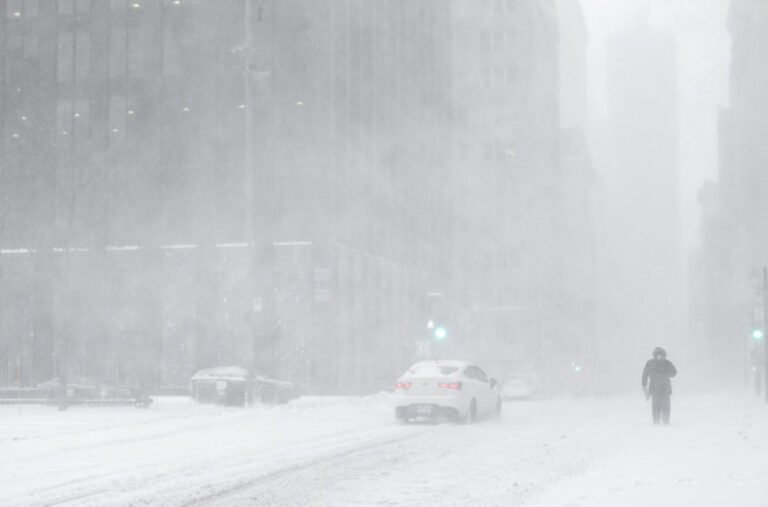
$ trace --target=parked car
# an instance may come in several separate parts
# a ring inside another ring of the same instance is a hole
[[[257,400],[267,404],[285,403],[299,396],[298,388],[291,382],[273,379],[260,375],[252,375],[247,369],[236,366],[226,366],[200,370],[191,377],[189,390],[190,396],[197,402],[203,404],[218,404],[234,406],[240,406]]]
[[[142,407],[147,407],[152,403],[152,399],[136,387],[128,386],[109,380],[97,377],[87,376],[72,376],[66,380],[67,398],[68,403],[100,405],[109,404],[132,404]],[[54,400],[59,399],[61,388],[60,378],[56,377],[37,385],[37,390],[43,390],[47,399]]]
[[[471,362],[435,360],[418,362],[409,368],[398,380],[395,387],[395,416],[398,421],[407,422],[418,419],[447,419],[465,422],[472,422],[481,416],[497,416],[501,414],[502,400],[498,382],[489,376],[480,368]]]
[[[520,372],[507,375],[503,380],[502,387],[502,394],[505,399],[524,399],[533,397],[537,395],[539,391],[539,385],[536,375],[531,372]]]

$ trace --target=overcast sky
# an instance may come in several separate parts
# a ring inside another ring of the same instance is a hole
[[[679,54],[680,177],[682,221],[685,247],[690,247],[697,239],[699,214],[697,194],[702,182],[715,177],[717,172],[717,111],[728,104],[728,69],[730,54],[730,40],[726,25],[729,0],[581,0],[590,36],[589,52],[590,116],[594,122],[605,116],[605,40],[611,34],[632,26],[644,17],[655,28],[672,30],[677,35]]]

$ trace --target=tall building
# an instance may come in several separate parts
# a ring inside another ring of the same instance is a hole
[[[542,362],[559,338],[557,303],[560,253],[554,231],[561,216],[559,211],[560,169],[558,150],[559,133],[558,40],[554,1],[513,0],[453,1],[455,129],[454,133],[456,225],[454,231],[456,242],[454,293],[467,353],[491,363],[499,374],[521,365],[542,370]]]
[[[596,352],[597,329],[597,254],[594,200],[597,185],[587,138],[587,102],[587,53],[588,35],[583,11],[579,0],[557,0],[559,36],[560,143],[562,221],[558,233],[564,254],[562,258],[561,303],[562,323],[568,337],[558,348],[561,362],[570,363],[571,367],[568,371],[571,377],[564,380],[580,394],[592,391],[598,380],[595,373],[601,370]]]
[[[559,84],[560,123],[563,128],[577,127],[586,132],[587,124],[588,98],[587,93],[588,86],[587,73],[587,46],[589,38],[583,11],[580,0],[556,0],[558,20],[559,46]]]
[[[695,261],[692,276],[696,282],[692,295],[692,328],[699,344],[696,351],[698,361],[706,372],[714,367],[723,372],[723,378],[738,382],[745,380],[752,382],[761,378],[762,354],[763,343],[752,338],[751,330],[765,325],[762,307],[762,270],[768,258],[768,241],[765,236],[768,219],[768,204],[764,196],[768,187],[768,149],[762,138],[768,127],[768,4],[753,0],[732,0],[728,23],[732,41],[730,76],[730,107],[720,113],[719,136],[719,172],[717,181],[708,183],[701,191],[702,221],[699,247],[693,257]]]
[[[676,42],[672,34],[654,29],[641,23],[609,40],[607,64],[609,107],[610,116],[606,130],[595,147],[602,160],[601,179],[605,188],[605,230],[600,247],[604,255],[603,299],[608,304],[602,311],[612,319],[606,326],[612,337],[610,354],[618,368],[634,364],[656,346],[663,343],[671,352],[682,346],[684,310],[682,254],[680,240],[677,144],[678,132],[677,97],[677,78],[678,68]]]
[[[422,330],[427,279],[440,279],[447,267],[442,246],[448,241],[449,117],[448,5],[422,0],[404,3],[300,0],[209,2],[198,0],[57,0],[0,0],[0,251],[0,381],[31,383],[65,371],[106,376],[128,382],[184,385],[195,367],[240,363],[318,387],[384,386],[412,359],[413,335]]]
[[[584,141],[560,119],[558,16],[554,0],[231,0],[110,0],[0,0],[0,179],[0,355],[0,382],[32,383],[58,373],[85,373],[152,385],[184,385],[195,368],[236,363],[297,381],[310,388],[355,390],[386,387],[418,354],[438,356],[461,354],[508,364],[521,360],[538,369],[562,370],[578,351],[572,319],[583,307],[575,272],[584,266],[583,180],[588,174]],[[430,346],[429,320],[448,329],[448,339]],[[582,63],[568,59],[576,73]]]

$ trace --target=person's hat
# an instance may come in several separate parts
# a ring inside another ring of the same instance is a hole
[[[666,356],[666,352],[663,348],[659,347],[656,347],[653,351],[652,355],[655,357],[660,356],[663,358],[667,357]]]

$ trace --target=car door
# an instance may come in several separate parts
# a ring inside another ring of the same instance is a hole
[[[494,409],[496,402],[496,394],[492,389],[490,385],[490,380],[487,374],[479,367],[475,366],[474,369],[475,376],[478,384],[477,391],[477,399],[483,401],[478,401],[479,406],[477,408],[486,414]]]
[[[481,410],[482,399],[479,399],[478,386],[479,383],[476,377],[476,374],[473,366],[467,366],[464,370],[464,375],[468,400],[472,398],[476,400],[478,412]]]

